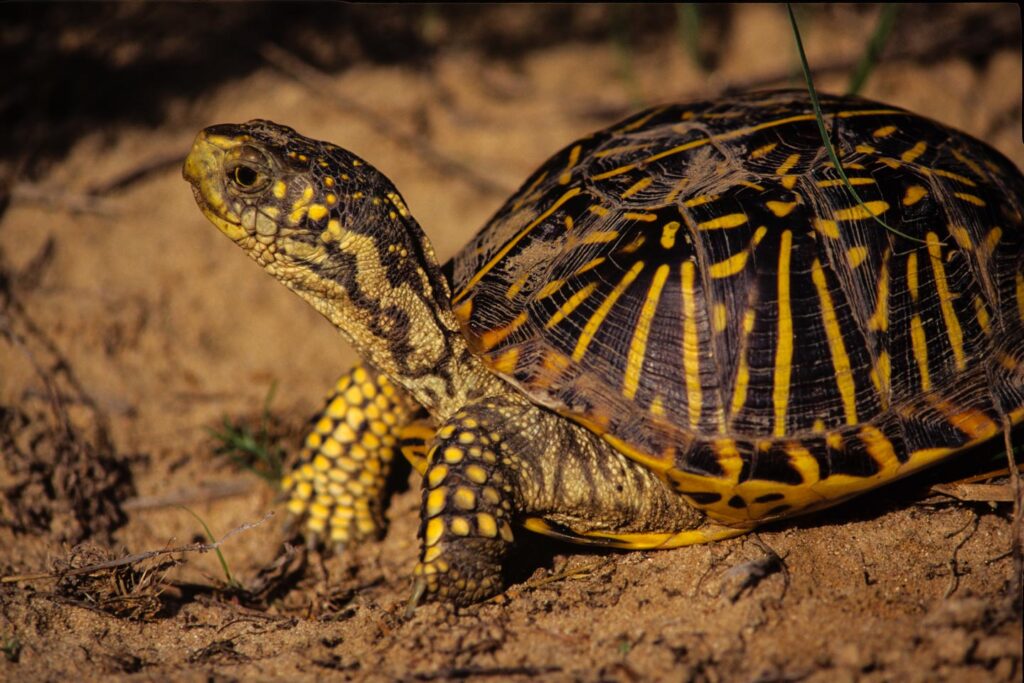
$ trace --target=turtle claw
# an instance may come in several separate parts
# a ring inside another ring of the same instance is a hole
[[[308,530],[304,533],[305,545],[309,551],[318,551],[322,546],[320,534],[312,530]]]
[[[415,576],[413,584],[413,591],[407,603],[404,614],[405,618],[411,618],[416,608],[420,603],[426,592],[427,586],[427,582],[423,576]]]

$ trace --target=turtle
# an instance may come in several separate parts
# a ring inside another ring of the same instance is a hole
[[[530,531],[585,544],[631,549],[669,548],[730,538],[764,523],[831,506],[1005,434],[1024,420],[1024,179],[1012,161],[977,139],[904,109],[852,96],[820,96],[833,163],[806,91],[778,90],[651,108],[571,143],[541,165],[452,260],[442,265],[398,190],[384,174],[352,152],[269,121],[214,125],[200,132],[182,169],[203,214],[271,274],[328,318],[363,359],[338,380],[306,438],[296,467],[282,480],[290,511],[304,519],[308,536],[343,548],[381,536],[387,474],[402,454],[422,477],[420,551],[413,575],[413,597],[466,606],[504,591],[503,567],[515,543],[529,543]]]

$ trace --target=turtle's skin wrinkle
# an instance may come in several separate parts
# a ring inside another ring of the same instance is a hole
[[[391,181],[353,153],[264,120],[201,131],[183,168],[204,214],[266,269],[328,318],[365,359],[340,379],[306,440],[299,465],[282,482],[309,534],[343,547],[383,532],[383,480],[400,450],[424,477],[415,595],[466,605],[501,591],[501,565],[521,527],[578,542],[628,548],[671,547],[735,536],[759,523],[830,505],[981,443],[1024,419],[1024,179],[1009,161],[979,141],[909,112],[858,98],[824,97],[826,118],[846,172],[864,203],[855,202],[825,155],[805,93],[778,91],[648,110],[566,147],[538,170],[444,269]]]

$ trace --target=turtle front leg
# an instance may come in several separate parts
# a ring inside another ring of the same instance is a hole
[[[419,535],[422,544],[420,558],[414,572],[414,592],[410,605],[410,609],[423,597],[465,605],[490,597],[503,589],[502,565],[513,541],[512,520],[515,507],[514,492],[500,438],[469,411],[461,411],[439,430],[427,457],[427,466],[423,482],[422,514]]]
[[[356,366],[339,378],[326,400],[324,407],[307,436],[295,467],[282,479],[281,486],[289,497],[288,511],[304,522],[307,541],[313,544],[328,539],[336,548],[380,536],[384,530],[385,484],[393,462],[399,451],[402,430],[413,421],[420,409],[407,395],[384,376],[365,366]]]
[[[420,524],[421,554],[415,572],[411,609],[420,599],[433,599],[465,606],[503,591],[502,567],[514,540],[513,525],[545,519],[558,536],[589,543],[603,543],[620,547],[645,547],[636,538],[669,540],[682,531],[701,528],[706,516],[686,504],[657,473],[625,457],[596,435],[554,413],[511,395],[470,403],[439,428],[426,457]]]

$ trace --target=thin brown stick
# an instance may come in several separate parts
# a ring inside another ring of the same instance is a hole
[[[149,510],[215,500],[248,494],[255,488],[256,482],[247,478],[215,483],[204,487],[178,490],[170,493],[158,496],[138,496],[127,499],[122,504],[122,509],[126,511]]]
[[[0,583],[17,583],[25,581],[45,579],[57,579],[69,576],[75,576],[132,564],[156,557],[170,554],[195,552],[202,553],[217,549],[230,538],[236,534],[261,525],[275,514],[271,511],[255,522],[247,522],[227,532],[220,540],[210,543],[197,543],[166,549],[146,551],[78,568],[55,572],[40,572],[31,574],[15,575],[0,577]]]

